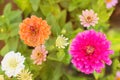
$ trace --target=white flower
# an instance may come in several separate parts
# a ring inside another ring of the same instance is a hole
[[[56,46],[59,48],[65,48],[65,46],[66,46],[70,43],[67,42],[68,38],[66,38],[62,35],[61,35],[57,37],[56,42]]]
[[[23,70],[25,66],[23,63],[24,63],[25,57],[20,55],[22,54],[18,52],[16,53],[13,51],[11,51],[6,54],[1,62],[2,70],[6,72],[4,73],[9,77],[15,76],[14,77],[22,71],[20,70]]]

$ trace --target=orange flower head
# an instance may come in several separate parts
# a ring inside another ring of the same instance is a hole
[[[47,24],[46,20],[42,20],[42,18],[39,18],[35,16],[31,16],[31,18],[27,18],[24,20],[23,21],[19,26],[20,28],[19,33],[20,37],[24,42],[26,44],[29,46],[35,47],[45,43],[45,39],[46,41],[48,39],[51,32],[50,30],[50,26]]]
[[[48,51],[47,52],[44,45],[41,45],[36,47],[35,48],[32,52],[31,59],[34,60],[34,64],[41,65],[43,61],[46,61],[46,58]]]

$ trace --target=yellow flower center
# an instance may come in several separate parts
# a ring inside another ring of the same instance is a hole
[[[106,0],[106,3],[109,3],[113,0]]]
[[[39,54],[38,52],[36,56],[40,58],[42,58],[43,54],[39,52]]]
[[[88,54],[92,54],[94,51],[94,47],[90,46],[87,46],[86,49],[86,53]]]
[[[90,23],[92,22],[93,18],[91,16],[87,16],[86,19],[87,22]]]
[[[8,63],[9,67],[13,69],[17,67],[18,63],[15,58],[11,58],[11,60],[10,58]]]

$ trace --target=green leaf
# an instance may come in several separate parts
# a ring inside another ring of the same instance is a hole
[[[58,22],[57,22],[55,17],[51,14],[49,14],[46,19],[49,25],[51,25],[51,30],[53,35],[58,36],[56,35],[60,34],[60,29],[61,31],[59,24],[58,26]]]
[[[62,61],[62,62],[66,64],[70,64],[71,58],[71,57],[68,52],[67,50],[65,53],[65,55]]]
[[[106,10],[106,6],[104,1],[98,0],[96,2],[96,3],[97,4],[91,3],[95,5],[92,5],[92,8],[95,12],[95,14],[96,12],[99,18],[98,22],[100,22],[95,26],[97,30],[97,27],[99,31],[101,29],[105,31],[110,27],[108,26],[110,26],[108,22],[111,15],[113,11],[113,9],[108,10],[107,8]],[[99,6],[98,7],[98,5],[99,5]]]
[[[25,16],[27,16],[32,10],[32,8],[29,0],[14,0],[14,1],[21,10],[24,11]]]
[[[9,38],[6,40],[6,44],[5,45],[0,52],[0,53],[3,57],[7,52],[12,50],[15,51],[16,51],[16,50],[18,46],[18,37],[11,37],[13,38]]]
[[[4,22],[4,15],[3,15],[1,16],[0,17],[0,27],[4,24],[5,20]]]
[[[50,0],[52,1],[47,0],[51,3],[49,4],[55,4],[60,2],[61,1],[63,0]]]
[[[77,29],[72,32],[68,34],[65,35],[68,36],[69,39],[73,39],[78,33],[84,31],[80,28]]]
[[[58,62],[57,67],[55,67],[53,72],[53,76],[52,80],[60,80],[61,74],[62,76],[61,64],[59,63]],[[55,75],[55,76],[54,77],[54,75]]]
[[[80,7],[81,8],[87,8],[89,7],[85,5],[89,5],[91,1],[92,0],[83,0],[85,1],[81,0],[71,0],[69,5],[68,9],[70,12]]]
[[[67,10],[69,6],[69,3],[72,1],[68,0],[63,0],[65,1],[62,1],[59,3],[61,7]]]
[[[5,7],[3,13],[5,15],[9,14],[11,12],[12,6],[9,2]]]
[[[34,11],[37,11],[40,3],[40,0],[30,0],[30,2]]]
[[[14,37],[14,36],[18,35],[19,25],[18,27],[19,23],[13,23],[15,24],[11,24],[9,27],[10,31],[9,30],[9,35],[10,37]]]
[[[101,73],[94,72],[93,74],[96,80],[100,80],[98,79],[101,78],[105,75],[104,72],[105,71],[104,68],[101,72]]]
[[[6,44],[9,46],[9,50],[12,51],[10,50],[16,51],[18,46],[18,36],[14,37],[8,39]],[[13,43],[13,41],[14,41],[14,42]]]
[[[15,10],[17,11],[12,11],[6,16],[5,16],[9,21],[14,22],[21,21],[21,13],[23,13],[19,10]]]
[[[73,23],[70,22],[66,23],[63,27],[61,33],[63,34],[67,34],[65,33],[69,34],[73,31],[72,24]]]
[[[58,61],[62,61],[65,55],[64,49],[63,51],[62,49],[58,51],[60,52],[57,53],[57,57]]]
[[[49,16],[47,15],[51,14],[55,16],[58,16],[60,13],[60,8],[58,4],[51,4],[48,2],[46,3],[42,3],[40,4],[40,8],[42,12],[44,15],[45,16]]]
[[[62,11],[59,15],[58,20],[59,20],[59,24],[61,27],[65,24],[66,20],[66,10]]]
[[[49,60],[46,65],[43,66],[43,67],[39,72],[40,75],[36,78],[39,80],[39,79],[44,80],[52,80],[54,78],[52,77],[56,75],[53,75],[53,70],[54,72],[55,68],[53,64],[55,62],[51,63]]]
[[[112,69],[112,70],[114,74],[117,70],[117,68],[118,68],[120,63],[118,59],[117,58],[113,60]]]
[[[0,40],[5,40],[9,38],[9,35],[6,33],[0,33]]]
[[[67,74],[66,74],[69,79],[67,80],[92,80],[94,79],[89,79],[85,77],[81,76],[74,76]]]
[[[120,42],[120,35],[119,37],[120,32],[119,32],[116,30],[110,30],[107,34],[108,38],[111,42],[111,49],[118,52],[120,49],[120,44],[117,43]]]
[[[9,46],[6,44],[2,49],[1,51],[0,49],[0,55],[4,56],[8,51],[9,53]]]

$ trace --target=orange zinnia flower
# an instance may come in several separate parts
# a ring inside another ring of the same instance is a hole
[[[42,44],[44,44],[45,40],[47,40],[48,39],[51,32],[50,29],[50,27],[45,20],[42,20],[42,18],[39,18],[35,16],[31,16],[31,18],[27,18],[24,20],[23,21],[20,25],[20,30],[19,31],[20,37],[24,42],[26,44],[29,46],[34,46],[32,47],[38,46]]]
[[[46,58],[48,51],[47,52],[44,45],[41,45],[36,47],[35,48],[32,52],[31,59],[34,60],[34,64],[41,65],[43,61],[46,61]]]

